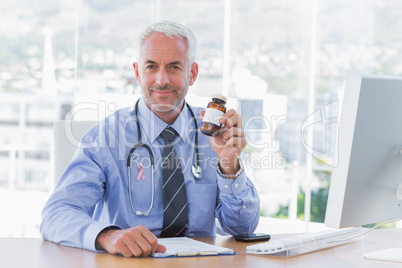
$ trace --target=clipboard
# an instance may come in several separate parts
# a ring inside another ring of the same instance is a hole
[[[165,246],[167,249],[165,253],[159,253],[155,252],[150,255],[151,257],[158,258],[186,257],[207,256],[232,255],[236,255],[236,253],[231,249],[217,246],[206,243],[199,241],[186,237],[176,237],[174,238],[159,238],[158,243]]]

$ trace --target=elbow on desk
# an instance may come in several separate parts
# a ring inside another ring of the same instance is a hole
[[[260,216],[259,206],[257,206],[259,207],[254,209],[257,211],[252,214],[245,215],[241,215],[236,225],[231,224],[230,222],[234,222],[233,221],[226,219],[222,219],[221,223],[221,227],[224,231],[230,235],[248,235],[254,233],[257,228],[259,222]]]

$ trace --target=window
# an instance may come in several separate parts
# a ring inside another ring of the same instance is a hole
[[[241,113],[248,136],[248,143],[243,156],[248,173],[257,187],[261,198],[261,215],[323,222],[329,178],[332,167],[336,165],[336,135],[339,100],[346,73],[402,75],[402,68],[401,3],[390,0],[267,1],[211,0],[194,2],[177,0],[167,1],[105,0],[57,1],[43,0],[37,1],[17,0],[0,3],[0,13],[2,17],[0,55],[0,204],[6,204],[21,199],[27,206],[17,208],[22,216],[3,230],[0,236],[37,236],[38,232],[33,226],[39,223],[41,208],[52,190],[52,126],[54,121],[66,118],[78,120],[102,118],[120,107],[131,105],[141,92],[134,76],[132,64],[136,56],[136,38],[143,27],[156,20],[170,19],[188,25],[196,34],[198,42],[199,79],[189,92],[188,101],[196,105],[207,104],[212,94],[219,92],[226,94]],[[13,209],[0,205],[1,215],[12,215]]]

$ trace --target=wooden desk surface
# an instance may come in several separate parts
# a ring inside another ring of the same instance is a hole
[[[367,233],[362,241],[289,258],[279,257],[274,256],[245,254],[245,249],[248,244],[235,241],[233,237],[206,237],[196,238],[198,240],[224,247],[233,248],[238,255],[227,256],[172,258],[159,259],[151,258],[126,258],[105,253],[95,253],[85,250],[61,246],[38,238],[0,238],[0,267],[25,267],[29,268],[66,267],[83,267],[87,268],[94,267],[117,267],[121,268],[128,267],[156,267],[160,268],[167,267],[200,267],[204,268],[221,267],[251,267],[255,268],[262,267],[326,267],[402,267],[402,263],[384,262],[364,259],[361,254],[390,247],[402,247],[402,229],[381,229]],[[290,235],[272,235],[272,239],[283,238]]]

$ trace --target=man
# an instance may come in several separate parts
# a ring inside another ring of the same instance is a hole
[[[42,212],[41,231],[43,238],[64,245],[83,248],[94,251],[106,251],[112,254],[120,254],[126,257],[137,256],[147,256],[154,252],[163,252],[167,249],[158,243],[157,236],[172,236],[164,231],[177,224],[176,219],[180,216],[183,225],[175,235],[196,236],[211,236],[216,234],[215,216],[225,231],[233,235],[250,234],[254,232],[259,220],[259,200],[256,190],[241,167],[238,158],[246,143],[240,117],[233,108],[225,113],[220,121],[224,126],[218,136],[213,138],[200,134],[195,142],[195,125],[191,113],[193,108],[187,106],[184,99],[188,91],[189,86],[193,85],[198,75],[198,66],[195,61],[196,49],[196,39],[189,29],[175,22],[163,21],[152,25],[145,29],[140,37],[138,62],[133,63],[136,78],[142,88],[143,96],[134,108],[121,109],[104,120],[85,135],[81,142],[83,148],[79,148]],[[165,211],[172,201],[164,201],[166,180],[164,163],[168,157],[164,150],[169,147],[163,135],[167,131],[173,133],[173,150],[169,154],[179,159],[180,167],[174,166],[179,172],[168,175],[173,180],[185,180],[176,194],[184,190],[182,210],[173,216]],[[196,145],[198,149],[199,163],[203,170],[203,176],[199,178],[191,173],[191,164],[195,162]],[[194,113],[202,117],[206,111],[194,107]],[[129,153],[135,144],[147,144],[150,150],[142,146]],[[155,161],[155,170],[149,166],[152,157]],[[169,225],[164,222],[170,217],[174,218]],[[194,117],[200,127],[201,120]],[[131,162],[131,169],[126,169]]]

